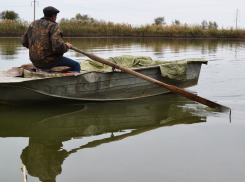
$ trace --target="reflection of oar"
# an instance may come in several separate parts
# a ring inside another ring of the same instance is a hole
[[[124,134],[122,135],[114,136],[109,138],[105,138],[100,140],[96,140],[88,143],[84,145],[74,149],[73,148],[70,152],[69,150],[69,155],[73,153],[76,153],[78,150],[88,148],[94,148],[100,145],[116,141],[122,140],[129,137],[134,136],[147,132],[163,127],[167,126],[171,126],[179,124],[190,124],[202,122],[207,122],[202,120],[201,121],[202,117],[195,116],[191,116],[191,117],[177,119],[169,122],[165,124],[163,124],[152,126],[145,127],[134,130],[129,133]]]
[[[110,66],[114,69],[116,68],[133,75],[141,78],[148,81],[158,85],[161,86],[162,86],[174,93],[180,95],[189,99],[200,103],[210,107],[216,109],[220,111],[230,111],[230,108],[227,107],[214,102],[201,97],[186,91],[177,87],[167,84],[151,78],[139,73],[121,66],[114,63],[108,61],[95,55],[87,53],[78,49],[74,47],[72,47],[70,48],[76,51],[85,55],[91,59]]]
[[[21,167],[22,172],[23,170],[24,182],[27,182],[26,167],[25,165]]]

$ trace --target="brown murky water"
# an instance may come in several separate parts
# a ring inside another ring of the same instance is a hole
[[[140,55],[149,56],[156,60],[177,60],[187,58],[202,58],[209,61],[208,65],[203,65],[198,85],[187,89],[189,91],[232,108],[231,121],[229,114],[212,111],[201,105],[179,96],[171,94],[129,101],[64,105],[0,105],[0,181],[24,181],[22,172],[20,168],[25,165],[27,169],[28,182],[43,181],[55,181],[59,182],[72,181],[140,181],[203,182],[232,182],[243,182],[245,178],[245,144],[244,140],[245,136],[245,72],[245,42],[238,40],[202,40],[168,39],[153,39],[133,38],[129,39],[119,38],[65,38],[74,46],[78,48],[105,58],[123,55]],[[20,39],[14,38],[0,38],[0,69],[2,70],[28,63],[28,50],[20,46]],[[65,56],[81,61],[87,58],[70,50]]]

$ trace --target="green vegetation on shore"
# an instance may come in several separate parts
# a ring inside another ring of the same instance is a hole
[[[18,20],[19,19],[19,15],[13,11],[11,11],[5,10],[7,11],[2,11],[0,14],[0,19],[5,19],[14,20]]]
[[[122,23],[121,24],[117,23],[107,22],[101,21],[79,20],[74,19],[70,20],[64,20],[64,19],[58,22],[63,31],[63,36],[67,37],[70,36],[124,36],[147,37],[199,37],[210,38],[214,37],[221,38],[230,38],[245,37],[245,29],[232,29],[234,28],[226,29],[219,29],[215,28],[205,29],[201,26],[197,25],[189,25],[185,24],[181,25],[176,25],[165,26],[160,24],[158,25],[153,24],[149,25],[134,26],[130,24]],[[27,28],[29,24],[28,22],[24,21],[4,20],[0,20],[0,34],[4,35],[8,34],[11,35],[18,34],[23,34]]]

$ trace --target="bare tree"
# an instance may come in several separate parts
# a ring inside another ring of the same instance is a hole
[[[161,24],[162,25],[166,25],[165,18],[163,17],[158,17],[154,19],[154,24],[157,25]]]
[[[180,25],[180,21],[175,19],[176,20],[172,21],[172,24],[175,25]]]
[[[85,15],[81,15],[80,13],[77,13],[75,17],[75,19],[80,20],[88,20],[93,22],[96,21],[96,20],[88,15],[84,14]]]
[[[216,28],[217,30],[218,26],[218,25],[214,20],[213,24],[214,28]]]
[[[208,25],[208,29],[209,29],[213,28],[213,22],[211,21],[209,21]]]
[[[204,29],[217,29],[218,28],[218,24],[214,21],[215,22],[210,21],[208,22],[205,20],[204,19],[201,23],[201,27]]]
[[[215,22],[209,21],[208,28],[211,29],[217,29],[218,28],[218,24],[214,21]]]
[[[203,29],[207,29],[208,28],[208,24],[206,20],[203,20],[201,23],[201,25]]]

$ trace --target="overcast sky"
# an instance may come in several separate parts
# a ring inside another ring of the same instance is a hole
[[[154,22],[154,18],[159,17],[165,17],[166,22],[169,26],[173,20],[178,19],[181,23],[196,24],[200,24],[202,20],[215,21],[219,24],[219,28],[235,27],[236,11],[238,8],[239,12],[239,16],[238,27],[245,28],[245,0],[170,0],[97,0],[39,0],[36,9],[36,19],[43,17],[43,8],[47,6],[53,6],[60,10],[58,17],[58,21],[62,18],[72,18],[78,13],[83,14],[87,14],[96,19],[121,23],[123,22],[135,25],[147,24],[151,24]],[[18,13],[21,19],[32,21],[34,12],[33,3],[31,0],[0,0],[0,12],[7,10],[12,10]]]

